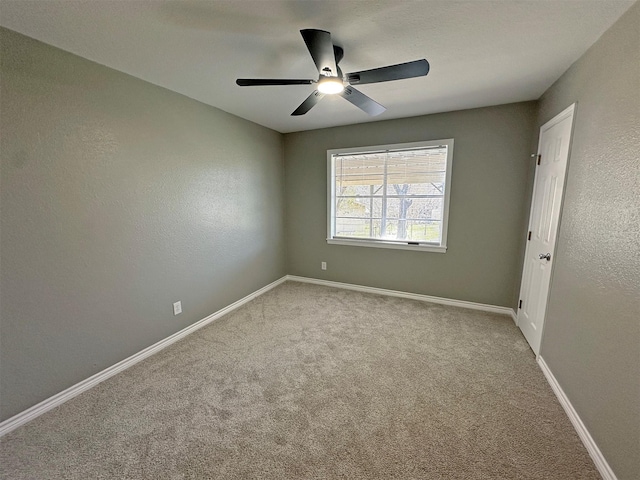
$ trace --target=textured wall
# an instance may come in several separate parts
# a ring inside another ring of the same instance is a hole
[[[538,125],[542,124],[572,103],[577,102],[574,130],[565,197],[547,316],[541,348],[541,353],[620,480],[637,479],[640,471],[640,45],[640,3],[637,3],[579,60],[541,98]]]
[[[531,140],[535,117],[535,103],[530,102],[425,116],[289,134],[285,134],[286,220],[288,248],[288,273],[298,275],[504,306],[514,307],[519,288],[523,242],[522,231],[527,201]],[[327,207],[327,167],[326,150],[336,148],[398,143],[445,138],[455,138],[448,237],[448,250],[446,254],[336,245],[328,245],[326,241]],[[320,269],[320,261],[327,261],[329,267],[325,272]]]
[[[1,33],[1,268],[1,420],[11,416],[179,330],[284,275],[282,135],[237,117],[3,29]],[[174,318],[171,303],[182,299],[184,313]]]

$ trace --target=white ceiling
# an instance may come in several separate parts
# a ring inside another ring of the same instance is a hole
[[[161,0],[0,0],[0,25],[284,133],[333,126],[404,117],[536,99],[632,5],[635,0],[238,0],[227,1]],[[312,92],[314,86],[236,87],[235,78],[317,78],[317,72],[298,30],[305,28],[330,30],[335,43],[343,47],[346,53],[340,65],[345,73],[426,58],[432,66],[428,77],[362,86],[357,88],[388,108],[379,117],[370,117],[340,97],[326,97],[304,117],[290,117],[290,113]]]

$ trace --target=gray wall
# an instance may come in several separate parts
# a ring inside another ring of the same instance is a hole
[[[636,3],[615,25],[544,94],[540,102],[538,124],[541,125],[573,102],[578,102],[561,225],[548,309],[541,349],[542,355],[620,480],[637,479],[640,468],[640,5]]]
[[[534,128],[535,102],[508,105],[295,133],[285,135],[286,217],[289,274],[304,276],[503,306],[514,307],[519,289],[525,218],[531,159],[531,133]],[[447,253],[436,253],[331,245],[326,243],[327,205],[327,149],[441,139],[455,138]],[[324,272],[320,268],[321,261],[327,261],[328,269]]]
[[[0,33],[2,50],[0,105],[1,109],[1,298],[0,419],[5,419],[113,364],[285,275],[283,215],[283,164],[282,135],[171,92],[3,29]],[[171,303],[182,299],[184,314],[174,317]]]

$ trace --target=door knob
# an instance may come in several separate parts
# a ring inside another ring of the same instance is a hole
[[[551,254],[549,253],[545,254],[539,254],[539,258],[542,260],[543,259],[547,259],[545,260],[550,261],[551,257]]]

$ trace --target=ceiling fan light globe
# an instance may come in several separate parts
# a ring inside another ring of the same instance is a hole
[[[344,89],[344,85],[341,79],[337,77],[330,77],[319,80],[317,89],[320,93],[327,94],[336,94],[342,92]]]

